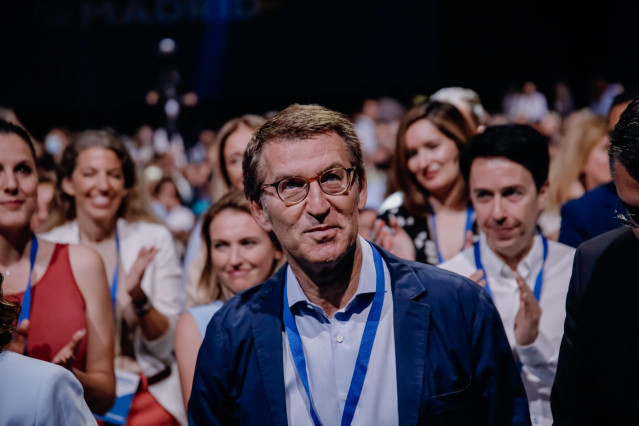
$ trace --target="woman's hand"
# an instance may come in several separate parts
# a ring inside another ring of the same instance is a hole
[[[153,247],[148,248],[142,247],[139,252],[137,258],[126,277],[125,286],[129,294],[134,302],[138,302],[143,301],[146,297],[141,288],[141,284],[142,278],[147,267],[159,251],[159,248]]]
[[[51,362],[72,371],[73,365],[75,361],[77,352],[81,341],[86,335],[86,329],[82,329],[75,332],[72,337],[70,341],[55,355]]]
[[[387,226],[384,221],[380,219],[376,221],[370,233],[370,240],[399,257],[409,260],[415,260],[416,256],[414,244],[411,238],[402,227],[399,226],[396,218],[390,218]]]

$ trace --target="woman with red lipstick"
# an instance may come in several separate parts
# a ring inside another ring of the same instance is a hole
[[[116,331],[115,364],[118,383],[140,380],[128,413],[117,413],[127,417],[126,425],[149,424],[186,424],[186,416],[181,401],[173,343],[174,327],[182,308],[181,270],[172,237],[168,229],[153,220],[137,191],[134,163],[122,139],[114,132],[106,130],[87,130],[75,136],[63,152],[58,182],[60,186],[59,225],[41,237],[59,242],[77,243],[93,248],[100,254],[107,272]]]
[[[412,108],[406,113],[400,124],[393,163],[394,185],[401,195],[393,194],[399,201],[393,206],[385,207],[373,229],[371,239],[399,255],[425,263],[437,264],[452,257],[472,242],[475,231],[473,210],[470,204],[467,187],[459,168],[460,147],[475,135],[475,131],[457,108],[450,103],[432,101]]]
[[[198,298],[201,304],[192,308],[180,317],[176,330],[176,353],[185,407],[187,406],[190,394],[198,351],[210,319],[223,303],[231,297],[264,281],[277,269],[283,257],[274,235],[266,233],[258,226],[250,212],[249,203],[242,192],[233,189],[212,206],[204,215],[202,236],[206,249],[206,262],[198,286]]]
[[[72,371],[83,386],[85,400],[94,413],[105,413],[113,403],[115,396],[115,379],[113,365],[114,330],[105,271],[96,251],[77,245],[55,244],[36,237],[31,230],[31,220],[37,209],[37,195],[38,179],[34,149],[30,137],[24,129],[0,120],[0,222],[0,272],[4,278],[3,290],[6,301],[20,303],[22,307],[17,331],[7,349],[31,357],[61,365]]]

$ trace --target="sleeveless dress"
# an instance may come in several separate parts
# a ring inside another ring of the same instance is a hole
[[[222,301],[217,300],[205,305],[200,305],[190,308],[188,311],[194,318],[200,332],[202,338],[204,338],[208,324],[215,313],[222,307],[223,303]]]
[[[69,256],[69,248],[67,244],[56,244],[49,264],[44,274],[38,282],[32,285],[31,292],[32,297],[26,356],[50,362],[53,358],[71,339],[74,333],[82,329],[87,329],[87,334],[80,343],[73,367],[85,372],[88,337],[88,330],[86,318],[86,306],[83,296],[78,287],[72,272]],[[4,296],[7,301],[22,303],[24,292]]]

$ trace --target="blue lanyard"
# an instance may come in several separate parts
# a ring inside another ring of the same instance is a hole
[[[116,226],[115,236],[116,248],[116,257],[114,273],[112,280],[111,287],[111,298],[113,310],[114,320],[116,315],[116,302],[118,282],[119,268],[120,243]]]
[[[534,291],[534,295],[537,301],[540,300],[543,283],[543,274],[544,268],[548,253],[548,244],[547,240],[544,236],[540,234],[542,240],[543,248],[543,255],[542,266],[537,276],[535,283]],[[486,289],[491,297],[492,299],[492,293],[489,286],[487,274],[485,270],[481,261],[480,253],[479,240],[473,245],[474,252],[474,256],[477,269],[484,271],[484,278],[483,278],[486,283],[485,289]]]
[[[432,213],[430,217],[431,219],[431,227],[433,234],[433,240],[435,243],[438,259],[438,263],[443,263],[444,259],[440,251],[437,239],[436,222],[434,213]],[[466,241],[466,235],[468,231],[472,231],[474,209],[471,207],[467,207],[467,216],[464,237],[462,245],[462,250],[464,246]]]
[[[376,273],[376,291],[363,333],[357,358],[342,416],[341,425],[346,426],[351,424],[362,390],[378,325],[381,317],[384,295],[384,275],[381,257],[376,248],[371,243]],[[306,365],[301,338],[289,306],[287,294],[287,284],[285,280],[284,294],[283,317],[285,328],[294,362],[299,376],[306,391],[309,400],[311,416],[315,425],[320,426],[321,424],[313,405],[309,387]]]
[[[30,250],[30,267],[28,281],[26,289],[23,298],[20,316],[19,315],[18,325],[24,320],[30,318],[31,302],[31,285],[32,275],[38,250],[38,241],[34,233],[32,237],[32,242]],[[24,354],[27,355],[27,341],[25,341]]]

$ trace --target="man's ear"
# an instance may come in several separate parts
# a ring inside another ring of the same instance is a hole
[[[547,180],[540,188],[538,192],[538,209],[540,213],[545,210],[547,202],[548,191],[549,187],[549,183]]]
[[[61,183],[62,191],[63,189],[64,193],[71,197],[73,197],[77,194],[75,194],[75,190],[71,181],[69,177],[64,177]]]
[[[270,220],[267,213],[260,203],[252,200],[250,202],[250,207],[251,213],[257,223],[264,231],[268,233],[273,230]]]
[[[367,197],[367,184],[366,177],[365,172],[361,178],[361,183],[359,184],[360,188],[359,193],[358,208],[360,211],[363,210],[366,205]]]

